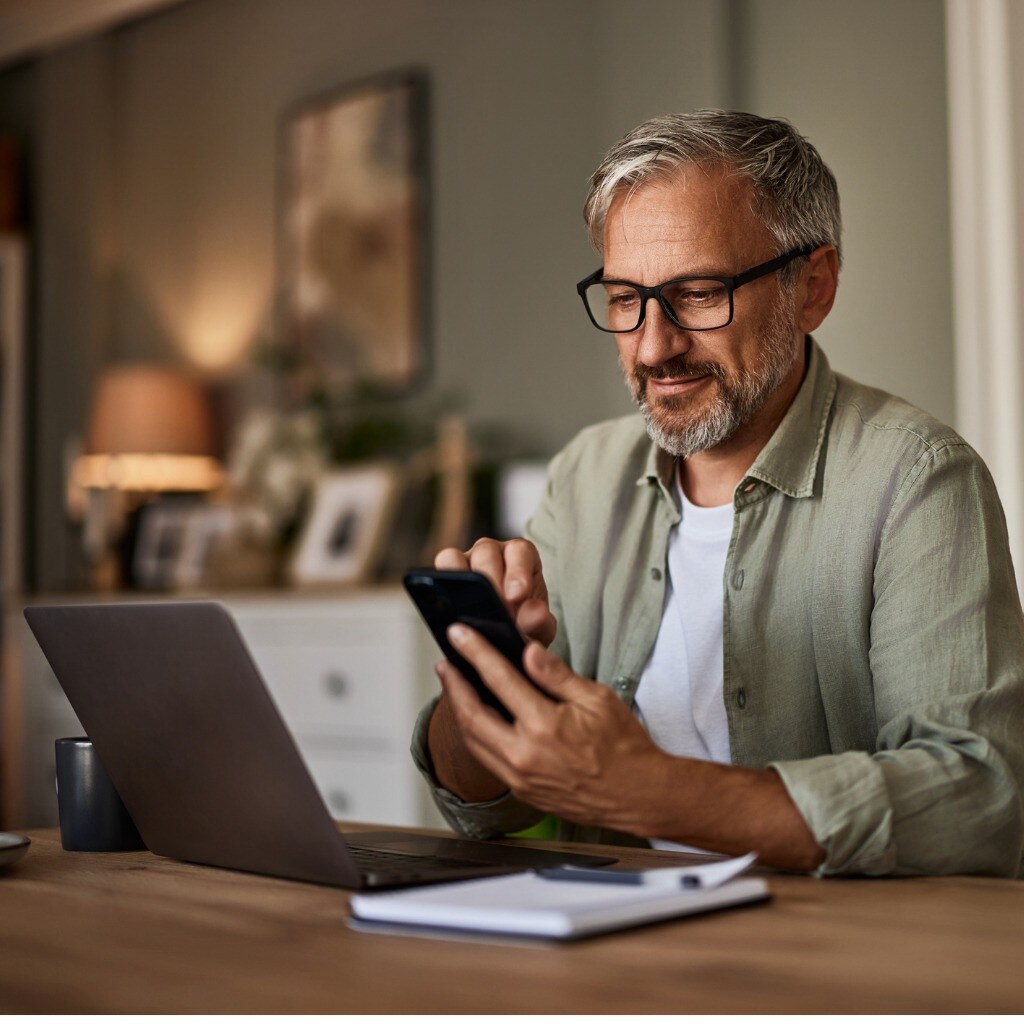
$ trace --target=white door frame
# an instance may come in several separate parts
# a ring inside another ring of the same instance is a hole
[[[1020,213],[1015,152],[1010,10],[1008,0],[946,0],[946,21],[953,291],[957,429],[985,460],[994,476],[1006,514],[1011,550],[1020,590],[1024,571],[1024,340],[1021,335]]]

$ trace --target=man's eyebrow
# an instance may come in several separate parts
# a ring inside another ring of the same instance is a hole
[[[711,278],[734,277],[734,273],[717,268],[703,267],[695,270],[689,269],[675,273],[661,279],[650,286],[654,286],[668,281],[686,278]],[[625,274],[614,272],[606,267],[602,276],[602,280],[613,280],[639,284],[643,283],[632,278]]]

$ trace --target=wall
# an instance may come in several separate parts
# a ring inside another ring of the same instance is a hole
[[[436,389],[464,394],[470,415],[532,425],[541,444],[550,450],[621,397],[612,349],[587,331],[572,284],[592,267],[580,215],[586,180],[600,152],[635,120],[671,107],[723,102],[714,74],[724,61],[715,3],[688,3],[696,30],[683,54],[660,33],[649,39],[644,25],[680,9],[664,0],[635,6],[634,36],[623,43],[620,7],[607,2],[433,3],[383,4],[353,25],[348,4],[219,1],[194,4],[123,35],[119,53],[122,90],[124,266],[132,268],[120,306],[119,347],[159,351],[169,335],[208,332],[217,321],[242,344],[269,321],[273,298],[275,143],[281,112],[296,101],[391,66],[424,65],[432,71]],[[631,86],[607,53],[623,44],[631,54],[646,49],[662,73]],[[180,57],[189,52],[186,74]]]
[[[111,99],[114,87],[110,59],[112,40],[103,35],[62,50],[58,58],[41,62],[37,68],[35,143],[35,203],[36,291],[34,367],[35,380],[33,477],[35,502],[34,549],[30,578],[44,580],[46,589],[81,579],[84,572],[79,531],[63,515],[68,443],[81,432],[87,412],[89,384],[108,357],[114,314],[110,283],[117,272],[115,221],[117,184]]]
[[[588,422],[629,409],[611,345],[586,324],[572,284],[595,266],[579,214],[588,176],[603,152],[638,120],[667,110],[734,104],[788,116],[818,144],[840,179],[848,228],[847,265],[838,306],[820,335],[837,367],[898,392],[948,418],[952,415],[941,3],[937,0],[863,1],[850,12],[841,0],[709,0],[561,1],[395,0],[373,5],[350,0],[194,0],[146,20],[46,57],[34,69],[39,177],[38,453],[38,585],[47,590],[74,582],[74,540],[60,518],[62,440],[80,428],[91,374],[100,359],[130,356],[167,357],[207,336],[239,351],[273,326],[276,144],[281,118],[295,103],[385,68],[418,64],[432,73],[434,373],[427,395],[461,392],[470,416],[508,425],[550,452]]]
[[[954,421],[953,333],[951,308],[947,141],[943,7],[932,0],[858,0],[857,4],[813,0],[745,0],[742,21],[742,101],[759,114],[785,114],[815,143],[839,180],[844,216],[845,267],[835,308],[818,334],[835,368],[863,381],[902,395],[947,422]]]

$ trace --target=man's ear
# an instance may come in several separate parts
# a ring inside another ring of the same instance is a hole
[[[805,334],[814,331],[824,320],[832,308],[835,298],[839,273],[838,256],[834,245],[822,245],[811,253],[802,274],[798,290],[799,307],[797,324],[800,331]]]

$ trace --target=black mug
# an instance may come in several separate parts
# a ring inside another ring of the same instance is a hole
[[[120,851],[146,849],[145,845],[126,808],[102,765],[90,740],[83,737],[55,740],[57,792],[62,848],[71,851]]]

